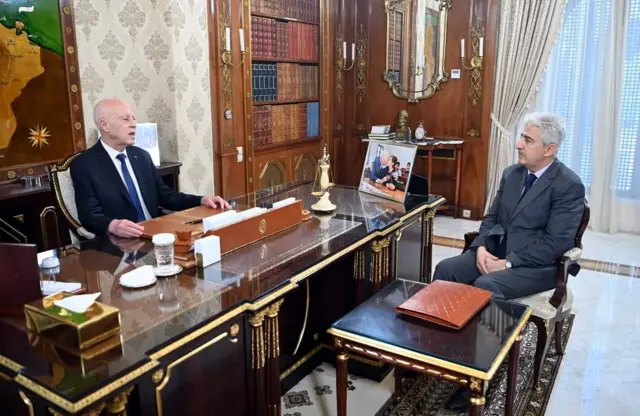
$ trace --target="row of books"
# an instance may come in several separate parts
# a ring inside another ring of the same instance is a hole
[[[281,22],[274,19],[252,16],[251,27],[251,48],[253,57],[261,57],[308,60],[318,60],[318,45],[319,41],[318,30],[318,26],[295,22]]]
[[[304,65],[285,63],[258,63],[254,62],[252,65],[252,93],[254,102],[264,102],[280,100],[297,100],[316,99],[319,95],[319,70],[317,66]]]
[[[254,146],[260,146],[284,142],[301,139],[308,137],[314,137],[320,135],[320,115],[318,102],[276,106],[259,106],[253,107],[253,128]]]
[[[262,13],[274,15],[311,22],[318,23],[319,21],[319,0],[252,0],[252,12],[257,13]]]

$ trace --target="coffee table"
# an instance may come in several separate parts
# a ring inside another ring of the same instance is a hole
[[[347,405],[347,359],[353,354],[395,365],[395,395],[401,395],[403,372],[408,370],[458,384],[469,389],[470,415],[481,415],[485,404],[485,394],[490,381],[505,358],[509,354],[507,397],[505,415],[512,415],[520,345],[523,331],[532,312],[526,305],[508,301],[492,300],[460,330],[454,330],[398,314],[394,308],[426,286],[422,283],[403,280],[396,280],[374,295],[351,312],[333,324],[328,331],[333,338],[336,351],[338,416],[345,416]]]

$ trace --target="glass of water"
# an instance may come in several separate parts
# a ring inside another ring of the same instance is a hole
[[[156,261],[156,265],[157,271],[161,273],[171,271],[174,267],[174,249],[175,235],[171,233],[163,233],[161,234],[157,234],[153,236],[152,241],[154,245],[154,250]]]

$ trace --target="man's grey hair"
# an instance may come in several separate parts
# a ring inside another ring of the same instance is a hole
[[[524,119],[524,125],[535,127],[539,129],[541,133],[543,142],[546,145],[555,144],[559,149],[565,137],[565,130],[563,121],[557,114],[537,112],[526,115]]]

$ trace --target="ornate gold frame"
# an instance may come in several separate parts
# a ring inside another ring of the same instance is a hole
[[[383,78],[388,84],[388,86],[395,96],[402,99],[406,99],[410,103],[417,103],[421,100],[430,98],[440,89],[441,85],[449,80],[449,74],[445,69],[446,36],[448,11],[451,7],[451,0],[438,0],[440,4],[439,43],[438,47],[439,61],[439,66],[437,69],[437,80],[428,84],[425,89],[413,91],[403,89],[400,85],[388,76],[389,70],[389,62],[388,58],[389,54],[389,20],[392,13],[396,11],[398,6],[406,2],[411,3],[412,0],[385,0],[386,26],[386,37],[385,72],[383,72]],[[425,94],[419,97],[411,98],[408,95],[421,92]],[[407,31],[409,30],[407,24]]]

